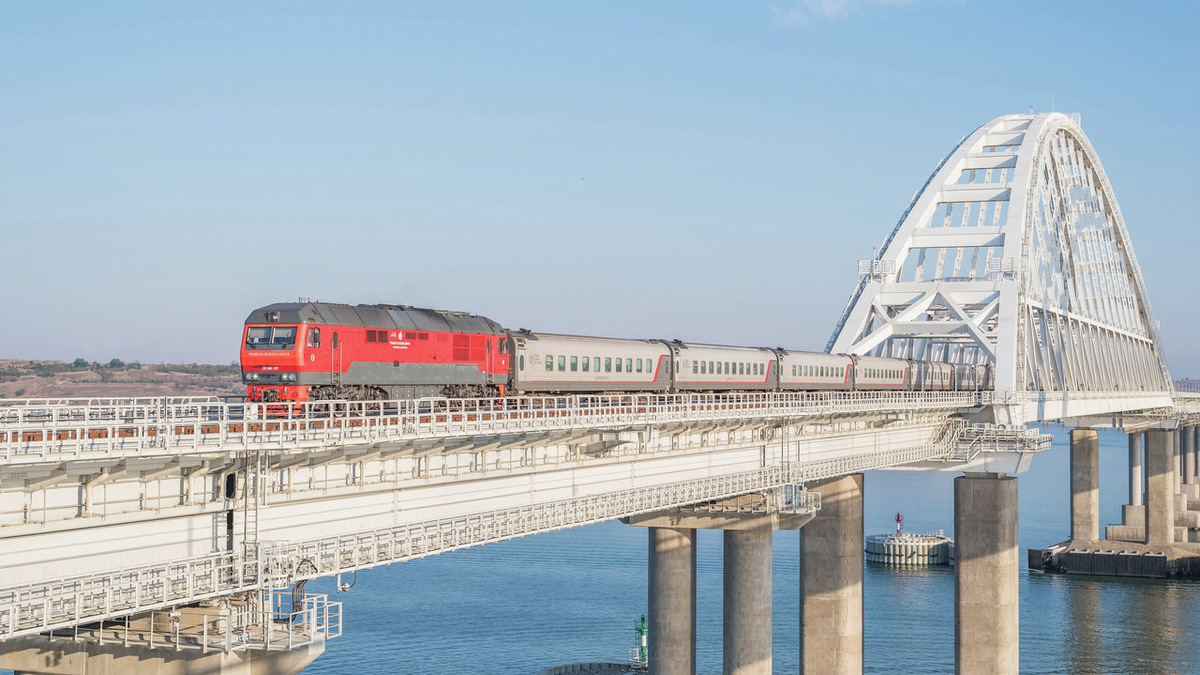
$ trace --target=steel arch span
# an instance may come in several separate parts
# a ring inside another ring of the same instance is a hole
[[[859,262],[859,282],[826,348],[831,352],[993,365],[997,400],[1010,404],[1001,421],[1019,422],[1170,406],[1173,390],[1138,264],[1118,205],[1097,154],[1080,127],[1078,115],[1040,114],[999,116],[968,135],[945,157],[916,196],[873,260]]]

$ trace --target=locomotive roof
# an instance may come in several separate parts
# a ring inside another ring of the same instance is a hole
[[[389,329],[414,330],[420,331],[494,334],[503,332],[503,328],[497,323],[488,318],[463,312],[446,311],[397,305],[353,305],[318,302],[301,302],[297,303],[277,303],[256,309],[246,319],[247,324],[271,323],[292,324],[303,323],[354,326]],[[278,311],[278,320],[269,322],[267,315]]]

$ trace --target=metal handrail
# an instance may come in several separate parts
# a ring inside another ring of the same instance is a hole
[[[545,430],[569,430],[731,419],[771,419],[869,413],[960,409],[990,403],[991,392],[778,392],[770,393],[601,395],[589,396],[519,397],[500,399],[440,399],[435,401],[343,402],[288,405],[253,403],[197,403],[118,406],[92,404],[0,407],[0,464],[61,461],[66,459],[175,456],[220,450],[280,449],[297,451],[389,441],[422,440],[461,436]]]

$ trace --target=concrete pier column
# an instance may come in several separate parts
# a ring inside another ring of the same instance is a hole
[[[1178,494],[1183,492],[1183,460],[1181,452],[1181,430],[1178,428],[1170,432],[1172,447],[1173,466],[1175,474],[1174,478],[1175,492]]]
[[[1196,482],[1196,456],[1195,437],[1192,433],[1190,426],[1184,426],[1180,431],[1180,440],[1182,444],[1180,452],[1183,456],[1183,483],[1189,485]]]
[[[1095,541],[1100,539],[1099,500],[1098,432],[1094,429],[1079,428],[1071,430],[1070,443],[1071,532],[1071,540],[1076,541]]]
[[[1200,483],[1200,425],[1190,425],[1188,428],[1190,429],[1192,436],[1192,447],[1193,453],[1196,457],[1195,462],[1195,474],[1196,478],[1194,482]]]
[[[821,481],[809,488],[821,493],[822,507],[815,519],[800,530],[800,654],[801,672],[816,675],[860,674],[863,669],[863,474],[855,474]]]
[[[969,473],[955,479],[955,661],[956,673],[1017,674],[1019,665],[1018,558],[1018,479],[1002,474]]]
[[[1143,505],[1143,491],[1142,432],[1128,433],[1129,461],[1129,504],[1135,506]]]
[[[723,674],[728,675],[772,675],[772,578],[772,532],[725,530],[724,535],[723,642]]]
[[[1146,535],[1145,544],[1150,545],[1164,545],[1173,543],[1175,479],[1176,463],[1174,456],[1174,432],[1166,430],[1150,430],[1145,433],[1146,499]]]
[[[659,527],[649,527],[648,601],[649,661],[653,675],[695,675],[696,669],[695,647],[696,619],[696,530]]]

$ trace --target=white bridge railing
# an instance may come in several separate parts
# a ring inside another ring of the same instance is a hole
[[[294,405],[161,400],[151,403],[104,402],[20,404],[0,401],[0,464],[34,463],[98,457],[169,455],[241,449],[276,449],[295,451],[351,445],[494,434],[617,427],[739,419],[765,419],[970,408],[990,403],[991,392],[811,392],[807,393],[748,393],[744,394],[523,397],[500,399],[429,399],[382,402],[307,403]]]

